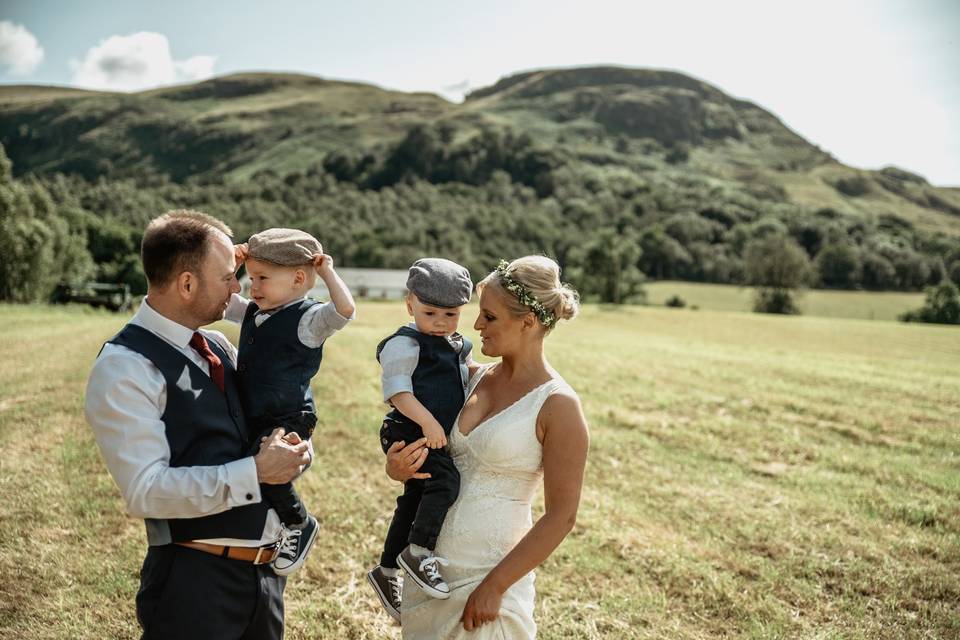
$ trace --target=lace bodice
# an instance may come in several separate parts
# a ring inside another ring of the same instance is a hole
[[[471,560],[459,568],[471,572],[482,567],[491,568],[515,545],[531,526],[531,502],[542,481],[542,447],[536,436],[536,424],[540,409],[549,396],[567,385],[562,379],[554,378],[537,387],[514,403],[480,423],[467,435],[460,433],[458,417],[449,437],[449,451],[461,475],[460,497],[448,512],[437,546],[438,555]],[[489,368],[485,367],[473,377],[468,388],[469,397]]]

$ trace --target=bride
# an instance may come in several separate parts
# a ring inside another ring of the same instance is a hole
[[[480,332],[483,354],[502,358],[496,363],[482,366],[471,379],[465,404],[449,436],[448,448],[461,475],[460,497],[447,513],[435,552],[450,563],[443,570],[452,594],[446,600],[430,598],[409,581],[403,595],[402,620],[404,639],[535,638],[537,628],[533,618],[535,592],[533,572],[558,546],[575,525],[588,446],[588,432],[578,396],[548,364],[543,353],[543,341],[560,319],[572,319],[578,309],[577,293],[559,281],[559,265],[543,256],[527,256],[501,265],[477,285],[481,309],[474,328]],[[402,448],[399,442],[387,456],[387,474],[401,482],[414,476],[428,453],[421,440]],[[546,510],[534,525],[531,514],[531,502],[542,477]]]

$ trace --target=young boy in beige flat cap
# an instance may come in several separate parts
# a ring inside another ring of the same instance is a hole
[[[278,426],[306,441],[312,434],[318,417],[309,383],[320,367],[325,340],[345,326],[355,313],[355,304],[348,288],[334,270],[332,257],[323,253],[322,245],[310,234],[299,230],[275,228],[252,235],[246,244],[236,246],[237,263],[244,262],[251,281],[250,301],[234,294],[224,317],[241,325],[237,364],[237,376],[246,418],[252,433],[257,434],[250,444],[255,454],[261,439]],[[278,575],[288,575],[301,567],[317,535],[318,523],[307,511],[291,483],[281,485],[261,484],[261,494],[285,528],[273,567]],[[320,276],[330,293],[330,302],[322,303],[306,297]]]

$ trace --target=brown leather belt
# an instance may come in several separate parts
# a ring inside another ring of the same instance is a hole
[[[277,553],[277,545],[262,547],[246,547],[215,545],[196,541],[176,542],[177,545],[227,558],[247,562],[257,565],[266,564],[273,561]]]

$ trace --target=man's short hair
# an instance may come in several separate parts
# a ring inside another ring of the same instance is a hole
[[[198,211],[182,209],[166,212],[151,221],[145,230],[141,245],[141,258],[144,272],[151,286],[161,287],[169,283],[171,279],[185,271],[198,272],[209,247],[209,239],[214,229],[232,237],[232,230],[218,219]]]

